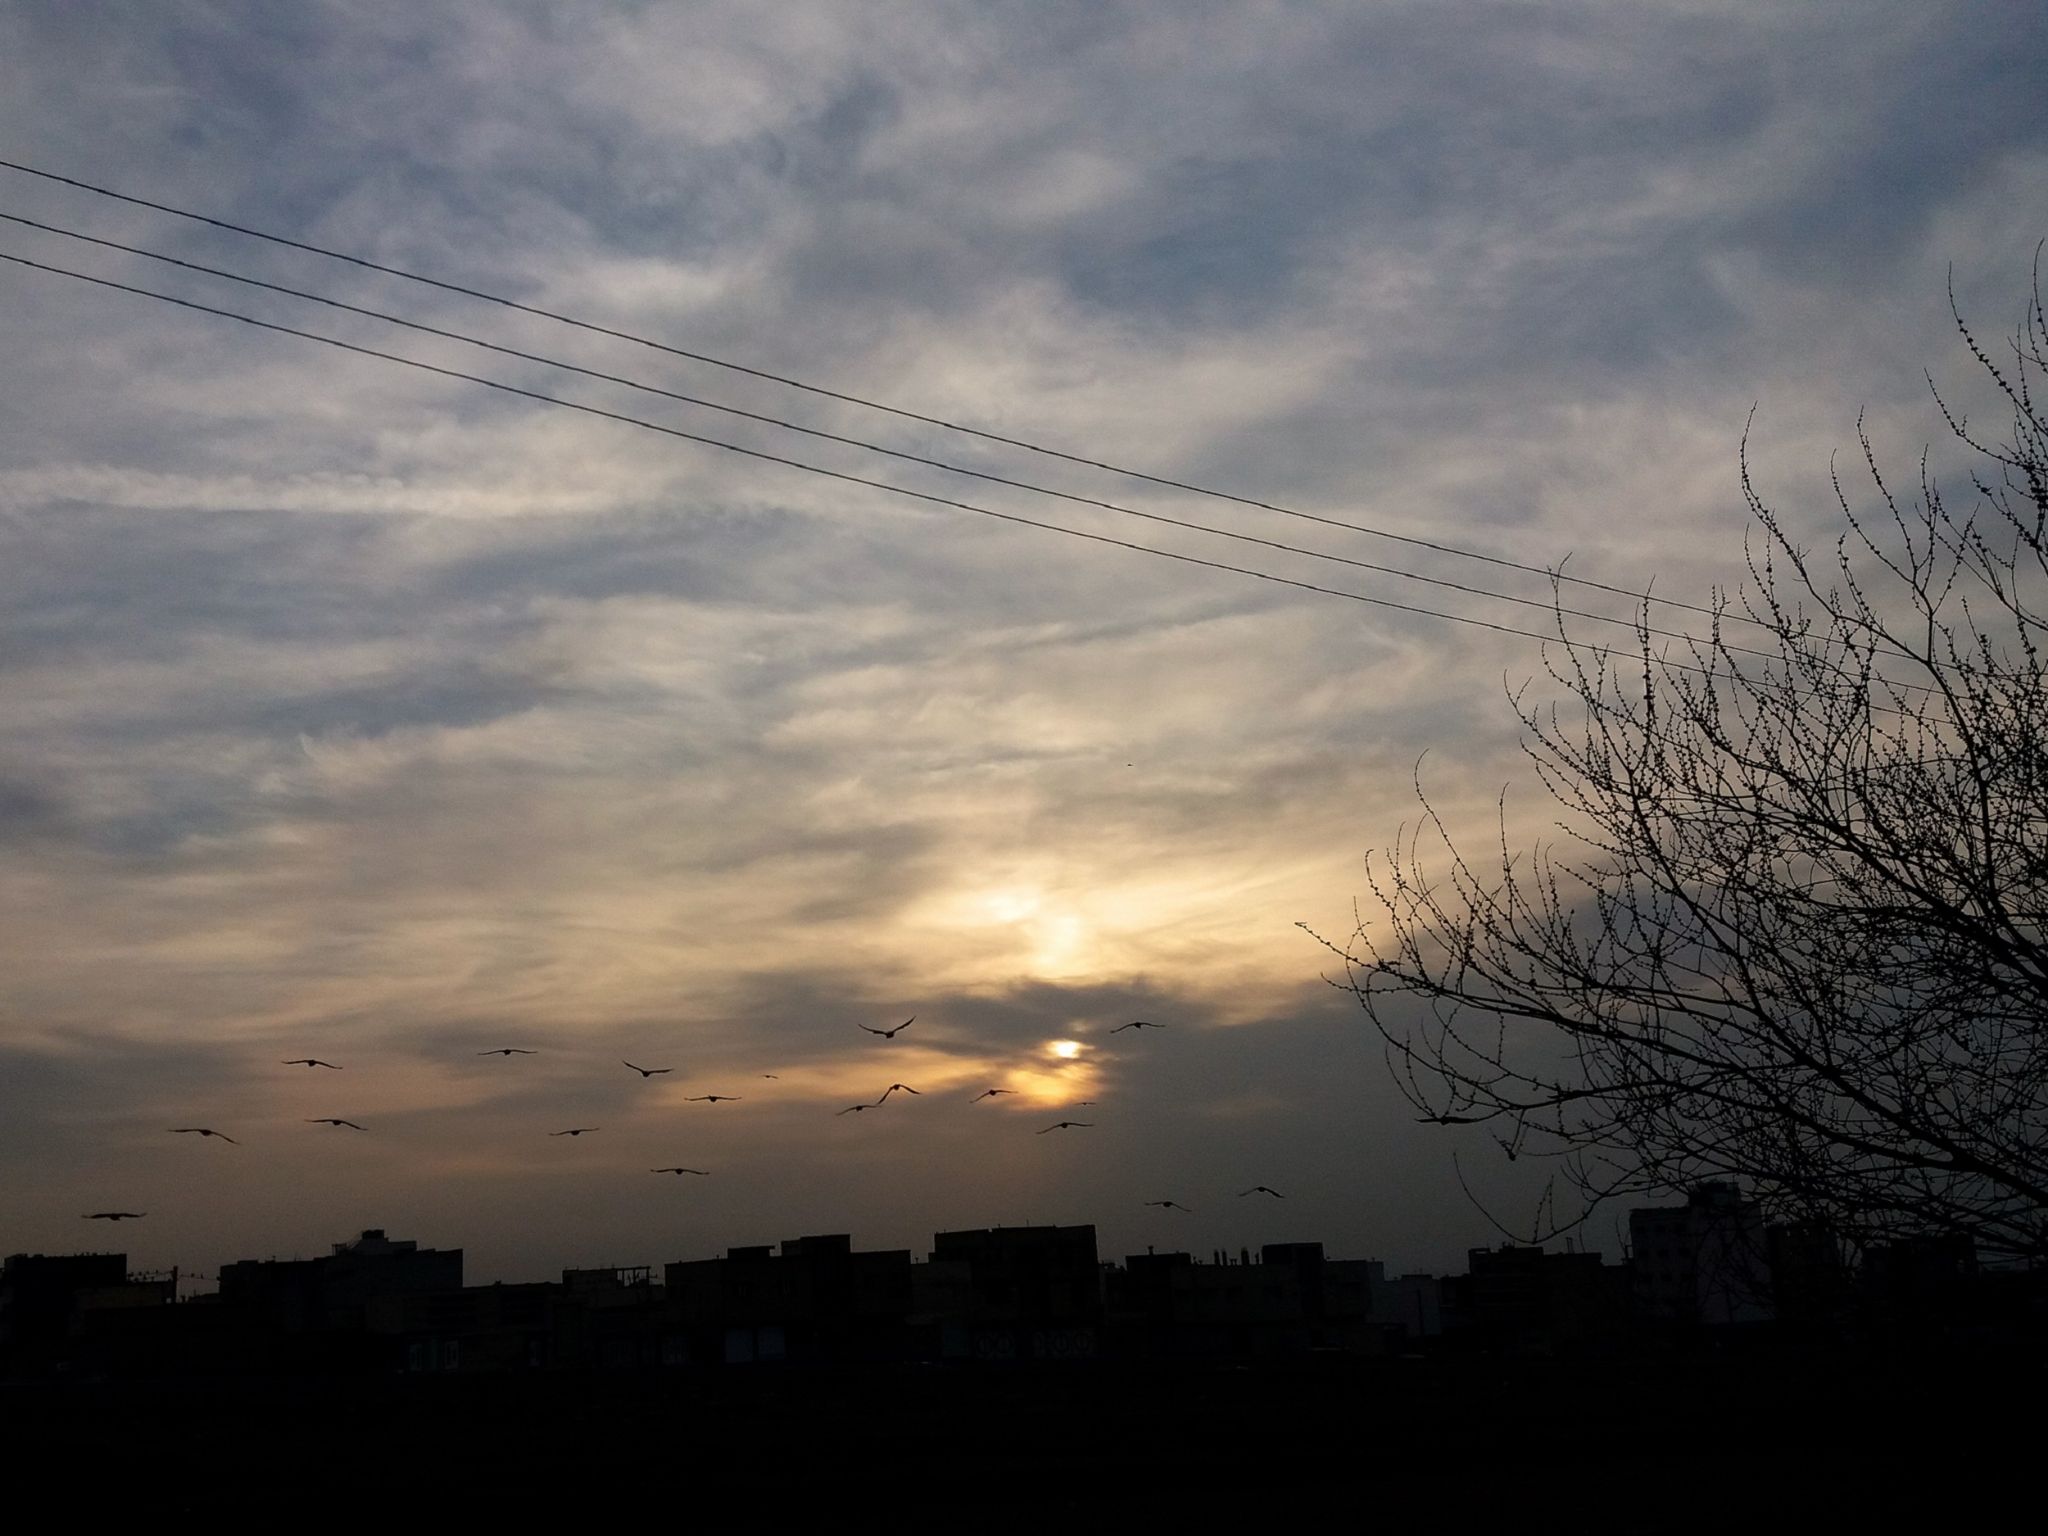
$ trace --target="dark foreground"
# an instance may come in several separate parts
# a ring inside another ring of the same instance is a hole
[[[1862,1513],[1887,1529],[1913,1508],[1969,1521],[1996,1488],[2029,1478],[2040,1441],[2043,1371],[2038,1361],[1980,1360],[1899,1365],[1693,1360],[1612,1363],[1348,1361],[1254,1368],[1138,1367],[667,1374],[43,1384],[0,1387],[13,1493],[55,1493],[65,1519],[98,1513],[244,1516],[291,1522],[429,1514],[507,1518],[664,1518],[780,1530],[797,1514],[855,1528],[1000,1527],[1054,1519],[1084,1531],[1150,1514],[1247,1517],[1351,1526],[1392,1519],[1463,1530],[1657,1530]]]

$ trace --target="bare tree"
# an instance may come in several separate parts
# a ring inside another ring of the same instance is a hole
[[[1564,707],[1515,692],[1527,757],[1566,811],[1566,842],[1516,856],[1502,820],[1498,851],[1469,859],[1432,807],[1368,868],[1374,897],[1344,955],[1344,978],[1384,1037],[1399,1082],[1427,1121],[1488,1125],[1507,1154],[1559,1157],[1582,1213],[1608,1198],[1735,1179],[1777,1216],[1820,1221],[1855,1245],[1910,1235],[1967,1234],[1988,1255],[2048,1256],[2048,699],[2040,647],[2048,617],[2048,428],[2040,398],[2048,345],[2038,266],[2029,310],[2003,357],[1980,344],[1950,300],[1964,343],[2011,407],[2011,431],[1989,440],[1935,393],[1948,427],[1974,458],[1966,510],[1943,495],[1923,453],[1913,493],[1895,491],[1858,423],[1869,483],[1861,508],[1835,477],[1843,530],[1831,552],[1804,552],[1751,483],[1745,443],[1741,483],[1756,530],[1746,539],[1749,579],[1736,599],[1716,596],[1709,633],[1692,646],[1661,644],[1642,613],[1634,646],[1616,654],[1566,633],[1543,663]]]

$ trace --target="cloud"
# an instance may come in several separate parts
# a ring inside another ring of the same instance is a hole
[[[1451,824],[1491,836],[1504,786],[1514,835],[1546,825],[1503,696],[1540,664],[1527,640],[1160,560],[763,463],[10,267],[0,333],[13,382],[0,423],[0,1042],[16,1063],[0,1223],[49,1248],[100,1198],[162,1203],[139,1241],[196,1266],[379,1225],[471,1249],[475,1272],[518,1274],[667,1243],[650,1261],[830,1226],[917,1248],[936,1226],[1099,1218],[1106,1251],[1313,1236],[1402,1265],[1449,1264],[1492,1231],[1458,1191],[1442,1137],[1411,1124],[1354,1009],[1315,980],[1326,958],[1293,924],[1343,934],[1368,852],[1414,815],[1417,776]],[[1752,403],[1758,479],[1798,528],[1828,526],[1827,456],[1857,420],[1908,457],[1936,430],[1918,370],[1946,357],[1945,269],[1974,313],[2003,314],[2023,281],[2048,183],[2048,120],[2027,75],[2040,23],[1955,5],[1798,12],[1756,5],[1191,5],[1145,16],[1091,4],[642,7],[128,7],[117,26],[51,7],[0,14],[0,136],[21,159],[923,412],[1403,535],[1693,598],[1740,575],[1735,449]],[[1541,577],[1032,454],[0,172],[0,207],[995,474],[1545,602]],[[908,465],[10,228],[5,249],[1024,518],[1541,631],[1543,612]],[[149,1137],[174,1105],[236,1117],[265,1152],[199,1198]],[[685,1105],[615,1063],[673,1057],[679,1083],[752,1083],[744,1105]],[[1080,1097],[1106,1109],[1090,1140],[1035,1137],[1029,1114]],[[937,1086],[859,1117],[831,1111],[900,1070]],[[640,1167],[716,1159],[711,1189],[643,1189]],[[354,1142],[311,1139],[304,1117],[337,1112],[375,1126]],[[270,1065],[308,1051],[350,1063],[331,1086]],[[1197,1206],[1187,1228],[1147,1226],[1144,1198]],[[1284,1213],[1232,1206],[1255,1181],[1289,1190]],[[563,1113],[607,1126],[601,1137],[549,1141]],[[532,1039],[548,1054],[507,1064],[473,1052]],[[915,1015],[887,1048],[854,1026]],[[1164,1038],[1105,1032],[1157,1014]]]

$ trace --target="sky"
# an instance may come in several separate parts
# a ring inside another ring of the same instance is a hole
[[[472,1279],[540,1279],[567,1265],[662,1263],[823,1230],[922,1253],[936,1229],[1093,1221],[1105,1255],[1322,1239],[1334,1255],[1444,1271],[1527,1216],[1539,1186],[1479,1135],[1416,1124],[1327,948],[1372,917],[1365,862],[1416,815],[1418,781],[1461,838],[1532,841],[1555,821],[1521,754],[1507,690],[1542,672],[1535,640],[975,516],[0,262],[0,1252],[123,1245],[139,1268],[318,1252],[368,1226],[466,1252]],[[894,4],[27,4],[0,8],[0,157],[947,421],[1370,528],[1702,602],[1743,577],[1742,433],[1760,490],[1802,534],[1833,537],[1829,463],[1864,423],[1881,455],[1906,469],[1943,430],[1927,385],[1976,401],[1946,295],[1991,336],[2016,321],[2048,215],[2048,18],[2034,5],[1934,3]],[[1545,602],[1543,578],[1028,453],[1,170],[0,211],[213,265],[678,392],[1087,498]],[[946,474],[14,225],[0,249],[932,495],[1373,598],[1546,631],[1534,608]],[[79,1218],[106,1208],[149,1213],[109,1233]]]

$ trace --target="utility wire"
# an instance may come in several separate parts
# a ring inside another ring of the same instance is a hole
[[[1239,542],[1449,589],[1470,595],[1691,643],[1700,638],[1683,631],[1486,588],[1119,504],[985,471],[680,392],[299,289],[2,211],[0,220],[293,298],[693,406],[981,481]],[[1730,643],[1729,651],[1769,660],[1777,658],[1777,653]]]
[[[0,261],[161,302],[450,379],[474,384],[505,394],[607,420],[837,481],[1195,566],[1240,575],[1278,585],[1546,643],[1561,641],[1563,637],[1470,616],[1339,589],[1273,573],[1051,523],[753,448],[467,372],[270,321],[223,308],[0,251]],[[1595,654],[1641,660],[1639,653],[1584,642],[1581,648]],[[1719,675],[1699,666],[1660,658],[1660,666],[1713,678]]]
[[[1627,598],[1639,603],[1658,603],[1713,618],[1769,628],[1768,624],[1737,612],[1719,613],[1706,606],[1598,581],[1438,541],[1335,518],[1152,473],[930,415],[671,344],[560,312],[314,244],[134,195],[0,157],[1,168],[223,230],[405,280],[825,398],[1135,480],[1534,575]]]

